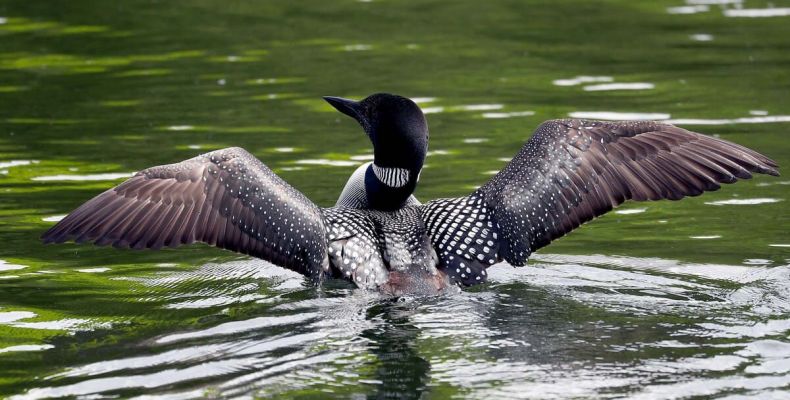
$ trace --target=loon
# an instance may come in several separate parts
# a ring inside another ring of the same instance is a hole
[[[502,170],[469,195],[419,203],[413,195],[428,149],[428,125],[420,108],[408,98],[381,93],[357,101],[335,97],[323,98],[341,112],[357,120],[372,142],[375,158],[352,174],[335,207],[321,208],[283,180],[250,153],[239,147],[214,151],[177,163],[149,168],[81,205],[41,236],[46,244],[71,240],[133,249],[173,247],[198,241],[257,257],[296,271],[319,282],[327,278],[344,278],[361,288],[396,296],[407,294],[435,294],[486,282],[488,267],[503,260],[514,266],[524,266],[531,253],[626,201],[675,200],[719,189],[720,184],[751,178],[753,172],[779,176],[776,162],[743,146],[664,123],[649,121],[611,122],[576,119],[549,120],[541,124],[516,155]]]

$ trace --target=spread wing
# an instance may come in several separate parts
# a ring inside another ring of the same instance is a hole
[[[71,240],[139,249],[146,248],[156,249],[165,246],[173,247],[198,241],[261,258],[304,274],[316,276],[326,264],[327,239],[321,210],[301,193],[289,185],[248,152],[240,148],[229,148],[208,153],[179,163],[154,167],[137,173],[134,177],[86,202],[41,236],[45,243],[56,243]]]
[[[675,200],[719,189],[720,184],[750,178],[753,172],[778,175],[776,163],[763,155],[737,144],[670,125],[651,121],[627,122],[608,122],[577,120],[556,120],[543,123],[508,165],[477,191],[465,198],[441,200],[426,204],[424,215],[435,246],[440,254],[469,255],[469,235],[457,227],[478,222],[491,223],[485,243],[493,242],[488,254],[495,251],[496,257],[476,257],[484,247],[475,246],[475,258],[483,269],[498,259],[503,259],[514,265],[524,265],[531,253],[595,217],[603,214],[629,199],[639,201],[666,199]],[[449,213],[447,203],[464,203],[464,212]],[[441,215],[444,211],[446,218],[428,217]],[[445,263],[452,264],[453,260],[443,259]],[[460,248],[461,243],[467,244],[465,249]]]

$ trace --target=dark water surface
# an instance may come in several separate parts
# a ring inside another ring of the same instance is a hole
[[[227,146],[244,146],[321,206],[331,205],[354,167],[370,158],[370,145],[356,124],[321,101],[321,95],[360,97],[380,90],[413,97],[425,108],[431,129],[431,151],[417,194],[422,200],[466,194],[501,168],[542,120],[569,116],[664,119],[752,147],[788,167],[790,157],[790,1],[693,0],[520,2],[356,1],[243,2],[202,0],[183,2],[73,0],[58,2],[0,0],[0,397],[165,398],[232,397],[519,398],[789,398],[790,383],[790,178],[761,177],[683,202],[629,203],[544,249],[525,267],[493,266],[489,284],[447,297],[385,300],[335,281],[316,289],[284,269],[202,245],[151,253],[72,245],[41,246],[36,238],[59,217],[135,171]]]

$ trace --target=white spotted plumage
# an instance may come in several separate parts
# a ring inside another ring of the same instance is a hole
[[[411,154],[386,154],[391,146],[423,152],[403,168],[365,164],[353,174],[334,208],[321,209],[271,171],[268,167],[240,147],[218,150],[179,163],[149,168],[82,205],[42,236],[45,242],[60,242],[71,239],[132,248],[161,248],[200,241],[267,260],[320,280],[325,275],[344,277],[360,287],[400,293],[398,285],[413,293],[423,284],[426,293],[438,293],[451,282],[468,286],[486,281],[486,268],[502,259],[515,266],[523,265],[534,251],[627,200],[679,199],[719,188],[720,184],[750,178],[753,171],[777,176],[776,163],[764,156],[737,144],[656,122],[609,122],[574,120],[548,121],[542,124],[506,167],[467,197],[433,200],[421,206],[412,195],[427,147],[427,126],[417,106],[408,99],[379,93],[359,103],[331,98],[336,105],[358,119],[372,137],[389,142],[386,149],[373,149],[379,155],[389,156],[386,165],[406,160]],[[371,128],[381,120],[377,110],[388,110],[398,116],[381,136]],[[420,142],[420,148],[405,146],[397,140]],[[383,204],[377,211],[370,205]]]

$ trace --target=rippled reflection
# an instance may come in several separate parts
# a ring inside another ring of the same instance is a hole
[[[468,194],[501,169],[540,122],[555,118],[659,119],[744,144],[788,166],[787,21],[783,5],[763,0],[689,0],[538,3],[459,1],[452,4],[416,2],[220,2],[212,0],[181,4],[132,0],[122,3],[70,0],[67,5],[13,0],[0,9],[0,397],[35,398],[447,398],[782,398],[789,387],[790,241],[787,230],[788,179],[761,176],[682,202],[629,203],[550,245],[524,268],[496,265],[489,284],[446,297],[386,299],[331,280],[316,289],[296,273],[206,246],[138,252],[77,245],[41,246],[38,236],[79,204],[137,171],[229,146],[243,146],[320,206],[332,205],[353,168],[372,159],[370,143],[357,124],[321,100],[325,94],[358,98],[380,90],[403,94],[424,107],[431,130],[430,150],[416,195],[422,200]]]
[[[790,326],[790,265],[771,266],[749,261],[749,265],[688,264],[666,259],[600,256],[538,255],[530,266],[516,269],[503,264],[491,268],[491,283],[480,290],[435,298],[386,299],[332,282],[313,296],[297,275],[259,261],[240,261],[206,265],[191,272],[162,273],[160,277],[136,280],[149,287],[162,286],[171,289],[165,307],[182,303],[184,299],[228,297],[238,304],[257,304],[256,316],[205,324],[180,332],[170,333],[136,344],[137,354],[79,365],[45,378],[48,384],[13,398],[133,394],[145,389],[170,388],[180,398],[199,398],[209,389],[213,395],[229,397],[253,393],[261,397],[288,395],[314,390],[345,395],[376,393],[380,397],[444,390],[474,398],[507,397],[548,398],[626,393],[637,398],[657,398],[669,393],[719,394],[739,387],[752,394],[781,389],[790,383],[784,373],[790,371],[790,346],[783,339]],[[256,277],[268,280],[270,289],[245,298],[241,280]],[[15,324],[36,314],[0,311],[0,319]],[[32,346],[0,351],[43,351],[52,348]]]

